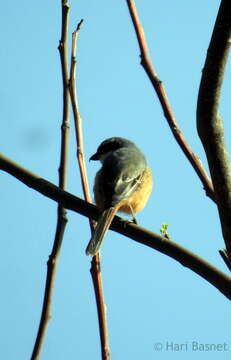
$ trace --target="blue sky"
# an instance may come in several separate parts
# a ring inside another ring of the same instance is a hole
[[[71,2],[70,33],[82,17],[85,21],[78,42],[78,94],[84,129],[86,158],[90,157],[104,138],[117,135],[132,139],[143,150],[154,173],[154,191],[146,208],[138,216],[138,223],[158,233],[162,223],[169,223],[169,232],[173,240],[198,254],[225,272],[226,268],[217,251],[224,247],[216,207],[205,195],[199,180],[173,138],[152,88],[139,62],[139,51],[125,1],[85,1]],[[218,359],[217,351],[193,351],[192,342],[228,345],[222,352],[222,359],[229,359],[231,350],[230,333],[230,305],[228,300],[207,282],[172,259],[113,232],[109,232],[102,251],[102,269],[107,307],[112,358],[150,359],[156,357],[160,359]],[[60,142],[60,125],[62,117],[62,88],[59,55],[57,48],[60,37],[60,1],[50,1],[45,4],[23,0],[14,4],[4,1],[1,8],[1,88],[1,129],[0,134],[1,152],[36,173],[57,184]],[[1,176],[1,222],[0,279],[2,288],[0,300],[0,322],[3,330],[0,339],[0,357],[8,360],[29,359],[32,350],[40,316],[46,272],[46,262],[51,251],[56,223],[56,204],[22,184],[4,172]],[[164,83],[179,124],[193,150],[207,167],[203,149],[197,135],[195,117],[198,88],[203,64],[219,4],[218,0],[186,2],[178,0],[172,2],[164,0],[152,2],[138,0],[137,6],[158,75]],[[90,257],[85,256],[85,248],[90,235],[87,219],[68,211],[68,224],[59,263],[52,310],[52,314],[41,358],[45,360],[82,359],[100,359],[100,352],[97,317],[90,273]],[[72,122],[69,162],[69,174],[68,191],[83,197],[75,155],[76,149]],[[230,149],[230,83],[231,69],[228,65],[222,98],[221,109]],[[87,163],[91,189],[98,163]],[[181,351],[167,350],[167,343],[187,344]],[[162,343],[162,351],[155,351],[155,343]]]

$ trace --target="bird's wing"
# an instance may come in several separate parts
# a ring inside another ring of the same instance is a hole
[[[123,200],[126,200],[133,192],[135,190],[141,179],[144,171],[146,167],[146,162],[144,156],[140,152],[133,148],[131,149],[120,149],[107,158],[103,165],[102,172],[103,172],[102,176],[104,180],[103,188],[104,188],[106,198],[110,199],[111,203],[110,206],[112,206]]]

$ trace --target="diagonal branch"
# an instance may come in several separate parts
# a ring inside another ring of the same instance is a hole
[[[34,360],[39,358],[49,320],[51,317],[51,306],[56,272],[59,255],[67,221],[66,211],[62,204],[58,203],[57,214],[57,221],[54,242],[51,254],[47,263],[47,272],[45,290],[42,310],[39,327],[32,355],[31,359]],[[60,57],[62,70],[63,88],[63,118],[61,128],[61,148],[59,172],[59,187],[64,190],[66,188],[67,180],[67,162],[69,139],[69,108],[70,106],[68,84],[68,45],[67,41],[68,29],[69,5],[67,0],[62,0],[62,32],[59,47]]]
[[[174,136],[177,142],[193,167],[200,179],[202,183],[207,195],[214,201],[215,201],[213,186],[209,177],[202,165],[201,161],[198,156],[195,155],[186,140],[177,123],[175,116],[173,112],[165,90],[164,86],[162,82],[158,77],[151,60],[149,54],[148,46],[145,37],[144,31],[139,19],[137,11],[134,0],[127,0],[127,3],[133,23],[135,30],[140,49],[141,63],[155,90],[161,104],[165,117]]]
[[[77,149],[77,155],[81,178],[84,197],[87,202],[91,202],[91,198],[89,188],[86,167],[85,163],[84,148],[82,126],[82,121],[79,109],[76,86],[76,62],[77,64],[76,55],[77,39],[83,20],[81,20],[78,25],[76,29],[72,34],[72,52],[71,61],[70,80],[69,87],[72,106],[74,117],[76,139]],[[110,360],[110,352],[108,331],[107,322],[106,312],[106,308],[103,291],[103,286],[102,277],[100,269],[100,256],[98,252],[92,259],[90,272],[91,272],[93,284],[94,288],[98,314],[99,326],[101,345],[101,350],[102,360]],[[90,217],[89,219],[91,231],[94,231],[94,222]]]
[[[140,243],[158,251],[172,258],[199,275],[210,283],[215,287],[229,299],[231,300],[231,278],[198,256],[172,241],[167,240],[159,235],[151,232],[134,224],[128,223],[117,216],[116,216],[111,225],[111,229],[116,231]],[[49,198],[60,203],[64,207],[89,218],[90,217],[97,220],[100,214],[99,210],[94,205],[90,204],[63,190],[48,181],[29,171],[8,158],[0,154],[0,168],[13,176],[25,184]]]
[[[230,0],[222,0],[216,21],[208,51],[207,56],[203,70],[199,92],[197,107],[197,126],[199,135],[205,150],[209,165],[211,176],[213,181],[216,199],[224,238],[229,259],[231,262],[231,170],[229,158],[224,138],[223,122],[219,112],[219,106],[221,91],[231,40],[231,4]]]

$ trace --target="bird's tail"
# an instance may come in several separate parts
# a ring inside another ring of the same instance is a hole
[[[86,254],[89,255],[94,256],[99,250],[102,244],[105,235],[110,226],[115,215],[118,210],[118,206],[114,206],[116,207],[111,207],[103,211],[102,215],[100,217],[91,239],[86,249]]]

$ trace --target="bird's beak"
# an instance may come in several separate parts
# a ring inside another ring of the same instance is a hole
[[[94,160],[99,160],[98,154],[96,153],[90,157],[89,161]]]

